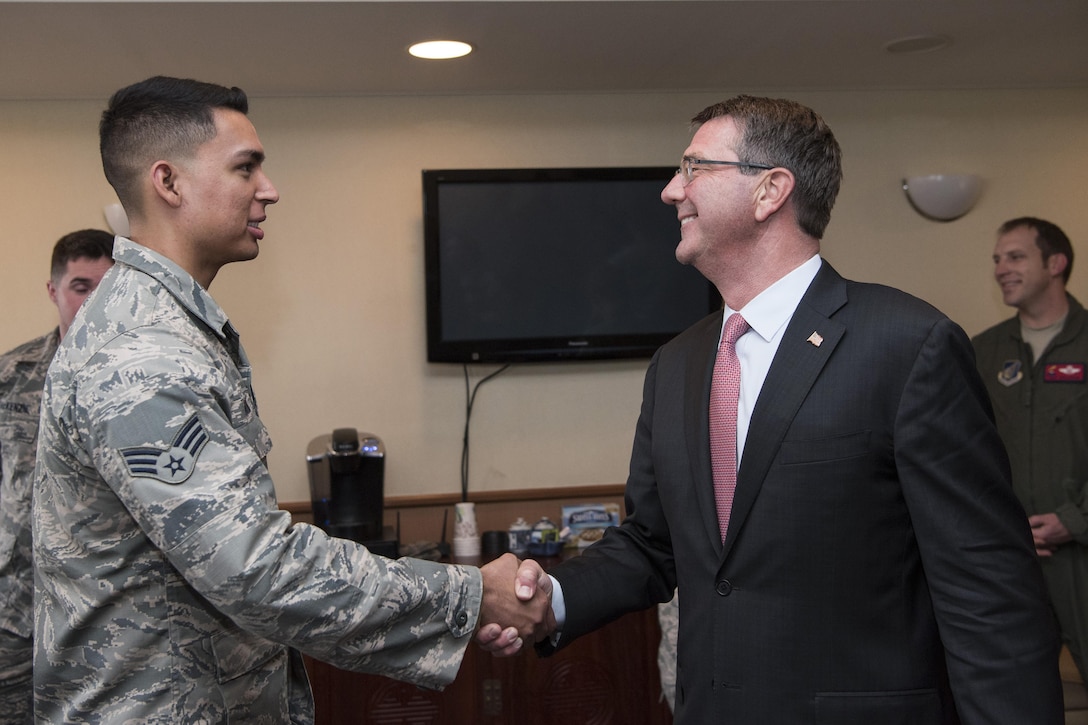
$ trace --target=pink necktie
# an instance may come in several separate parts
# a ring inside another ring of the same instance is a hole
[[[709,412],[711,459],[718,518],[721,536],[725,540],[736,485],[737,463],[737,423],[741,370],[735,347],[736,341],[749,329],[749,325],[739,313],[733,313],[727,320],[715,362],[712,381]]]

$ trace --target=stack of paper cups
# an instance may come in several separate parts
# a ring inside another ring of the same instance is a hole
[[[477,527],[474,504],[466,502],[455,504],[455,522],[452,552],[455,557],[478,557],[480,553],[480,538]]]

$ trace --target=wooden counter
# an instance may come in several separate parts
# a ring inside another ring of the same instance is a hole
[[[470,643],[456,680],[442,692],[428,691],[384,677],[348,672],[307,657],[306,663],[315,697],[317,725],[671,725],[672,716],[662,696],[656,657],[660,634],[655,608],[628,615],[576,641],[552,657],[540,658],[530,650],[510,658],[495,658]]]

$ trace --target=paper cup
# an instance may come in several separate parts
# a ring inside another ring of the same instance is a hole
[[[455,558],[464,558],[479,557],[481,548],[481,541],[479,536],[473,536],[469,537],[455,537],[453,540],[452,553]]]

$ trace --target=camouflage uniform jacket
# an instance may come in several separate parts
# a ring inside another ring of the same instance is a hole
[[[190,276],[168,259],[120,237],[113,252],[116,262],[61,345],[46,383],[34,500],[34,552],[38,569],[36,598],[35,713],[39,722],[148,723],[313,722],[313,704],[299,650],[340,667],[386,675],[436,689],[453,680],[479,614],[482,586],[479,570],[408,559],[394,561],[371,555],[362,545],[329,536],[279,510],[265,462],[271,440],[257,415],[247,360],[236,333],[218,305]]]
[[[29,641],[33,630],[33,581],[31,549],[30,513],[41,396],[47,370],[59,344],[59,328],[50,333],[19,346],[0,357],[0,514],[0,628]]]

